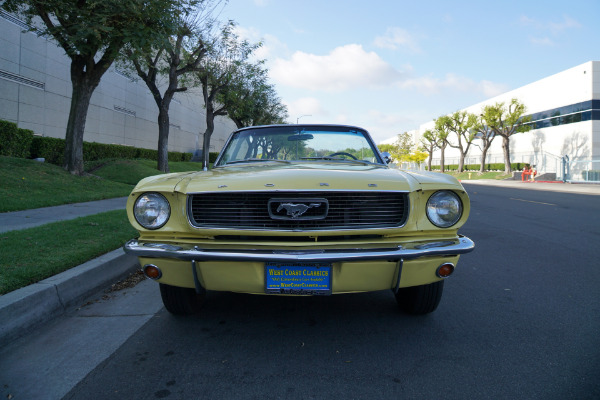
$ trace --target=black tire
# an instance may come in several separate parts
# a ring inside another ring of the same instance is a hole
[[[178,287],[160,283],[160,291],[162,300],[165,307],[170,313],[177,315],[188,315],[197,314],[201,309],[204,303],[205,297],[205,291],[199,294],[197,293],[195,289],[189,288]]]
[[[401,288],[399,290],[395,295],[398,304],[401,309],[409,314],[418,315],[428,314],[436,310],[440,302],[443,291],[444,281],[442,280],[431,284],[411,287]]]

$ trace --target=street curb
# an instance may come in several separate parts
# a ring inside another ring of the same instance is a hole
[[[23,288],[11,292],[0,297],[0,347],[24,335],[39,326],[65,313],[67,309],[102,288],[126,276],[139,267],[137,257],[127,254],[120,248],[64,272]]]

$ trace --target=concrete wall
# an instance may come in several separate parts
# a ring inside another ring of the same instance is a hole
[[[0,119],[16,122],[21,128],[31,129],[38,135],[60,138],[65,137],[71,97],[70,60],[61,49],[51,41],[25,30],[24,23],[3,12],[0,15]],[[134,75],[127,76],[113,66],[103,77],[92,97],[87,117],[84,141],[128,145],[143,148],[156,149],[158,141],[157,107],[146,85]],[[170,126],[169,151],[192,152],[202,146],[202,134],[206,126],[201,91],[197,89],[176,94],[170,108]],[[219,151],[230,133],[237,128],[229,118],[217,117],[209,151]]]

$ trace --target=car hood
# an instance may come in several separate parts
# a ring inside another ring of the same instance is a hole
[[[210,191],[248,191],[271,190],[371,190],[412,191],[432,188],[441,189],[463,189],[455,178],[439,173],[403,171],[386,167],[335,162],[318,162],[285,164],[281,163],[262,162],[255,164],[247,164],[217,168],[207,171],[160,175],[144,179],[138,185],[134,191],[152,191],[190,193]]]

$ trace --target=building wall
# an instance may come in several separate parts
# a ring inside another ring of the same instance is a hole
[[[70,79],[70,60],[59,47],[49,40],[34,33],[26,31],[27,25],[6,13],[0,11],[0,119],[17,123],[19,127],[33,130],[37,134],[50,137],[64,138],[69,114],[72,87]],[[150,92],[143,81],[113,66],[106,72],[91,98],[84,136],[84,141],[126,145],[142,148],[156,149],[158,142],[157,107]],[[192,152],[202,147],[202,134],[206,128],[204,107],[200,89],[191,89],[186,92],[176,94],[170,108],[170,120],[169,151]],[[229,118],[217,117],[209,151],[220,151],[229,133],[237,128]]]
[[[579,122],[545,127],[513,135],[510,140],[511,162],[528,162],[539,166],[552,172],[556,172],[557,164],[560,157],[567,155],[573,160],[600,158],[600,123],[596,114],[596,118]],[[590,61],[572,68],[463,109],[479,115],[484,106],[502,102],[508,104],[514,97],[527,106],[527,115],[543,112],[574,104],[600,99],[600,61]],[[503,162],[502,138],[496,138],[488,152],[488,162]],[[481,141],[476,138],[470,149],[466,163],[479,163],[481,152],[477,145]],[[446,164],[458,163],[459,151],[448,146],[445,153]],[[412,132],[417,143],[425,130],[434,128],[434,121],[421,125],[417,130]],[[439,165],[439,150],[434,153],[434,159]]]

